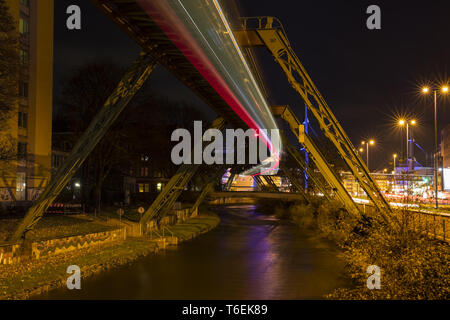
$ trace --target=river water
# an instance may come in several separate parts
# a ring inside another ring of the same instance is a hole
[[[82,290],[69,291],[65,288],[54,290],[34,298],[41,299],[320,299],[334,289],[346,285],[343,275],[344,264],[337,257],[338,250],[333,243],[319,238],[313,231],[301,229],[286,221],[280,221],[271,215],[263,214],[258,206],[252,205],[239,206],[217,207],[212,209],[221,217],[221,223],[217,228],[191,241],[182,244],[175,248],[142,258],[130,264],[107,271],[82,281]]]

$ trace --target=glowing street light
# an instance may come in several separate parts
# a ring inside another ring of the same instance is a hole
[[[375,144],[375,140],[371,139],[366,143],[366,141],[362,141],[361,145],[366,145],[366,163],[369,171],[370,173],[369,160],[369,145],[373,146]],[[363,149],[362,147],[361,149]]]
[[[447,94],[449,90],[449,86],[445,85],[440,88],[440,90],[437,88],[433,88],[434,98],[434,111],[435,141],[434,150],[434,175],[435,197],[435,207],[437,210],[438,206],[438,186],[437,179],[438,173],[437,152],[438,138],[437,117],[437,91],[441,91],[443,94]],[[429,93],[431,89],[427,87],[423,87],[422,91],[425,95]]]
[[[409,125],[414,126],[418,123],[417,122],[415,119],[409,120],[401,119],[400,121],[399,119],[399,124],[402,128],[406,123],[406,148],[407,162],[407,166],[406,170],[408,174],[408,172],[410,167],[409,144]]]

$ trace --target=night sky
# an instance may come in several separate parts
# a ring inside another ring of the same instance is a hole
[[[394,118],[401,114],[416,118],[420,124],[413,131],[419,145],[429,153],[433,150],[433,109],[431,96],[424,98],[419,91],[421,86],[432,81],[448,82],[450,73],[450,1],[419,1],[392,0],[388,1],[336,0],[321,1],[281,0],[276,1],[260,0],[240,0],[239,11],[245,16],[276,16],[281,20],[294,49],[328,103],[355,145],[359,145],[362,139],[375,138],[377,143],[371,154],[371,169],[387,169],[392,153],[401,153],[401,135],[395,124]],[[70,71],[88,61],[107,59],[128,66],[139,53],[139,47],[86,0],[56,0],[55,8],[55,96],[59,91],[59,84]],[[272,104],[289,104],[302,117],[303,106],[299,97],[290,87],[280,68],[264,49],[258,49],[257,55]],[[215,114],[199,99],[161,66],[151,76],[150,84],[154,91],[181,101],[189,101],[205,111],[208,118],[212,118]],[[67,5],[78,4],[82,11],[82,31],[68,31],[65,26]],[[382,13],[382,29],[373,31],[366,29],[366,8],[372,4],[380,5]],[[439,128],[450,123],[450,98],[441,97],[438,101]],[[417,158],[424,165],[426,160],[422,152],[417,150]]]

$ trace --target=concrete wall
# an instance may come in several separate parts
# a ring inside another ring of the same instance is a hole
[[[32,259],[38,259],[46,256],[57,255],[79,249],[125,240],[127,234],[125,228],[104,232],[87,234],[50,240],[36,241],[31,243],[31,246],[27,251],[19,244],[0,246],[0,264],[13,264],[18,263],[23,260]]]
[[[21,261],[21,257],[20,252],[21,247],[18,243],[14,245],[10,245],[0,246],[0,264],[13,264],[18,263]]]
[[[170,214],[169,214],[162,218],[159,225],[157,224],[155,220],[153,220],[149,221],[146,225],[146,230],[149,231],[157,231],[159,230],[161,226],[167,226],[174,225],[178,223],[183,222],[190,218],[189,214],[190,208],[185,208],[187,209],[173,209]]]

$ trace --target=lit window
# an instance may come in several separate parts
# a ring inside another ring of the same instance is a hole
[[[20,18],[19,25],[19,30],[20,34],[25,35],[27,35],[29,32],[29,22],[26,20],[22,18]]]
[[[139,193],[144,193],[144,184],[140,184],[142,183],[138,184],[138,187]]]
[[[24,65],[28,65],[29,63],[29,52],[26,50],[21,49],[19,50],[20,54],[20,62]]]
[[[20,192],[25,191],[26,185],[26,174],[24,173],[17,173],[16,191]]]
[[[26,200],[26,173],[20,172],[18,174],[17,172],[16,189],[16,200],[21,201]]]
[[[161,191],[162,189],[162,183],[158,183],[157,186],[157,191]]]
[[[148,193],[150,192],[150,185],[149,184],[145,184],[145,192]]]

